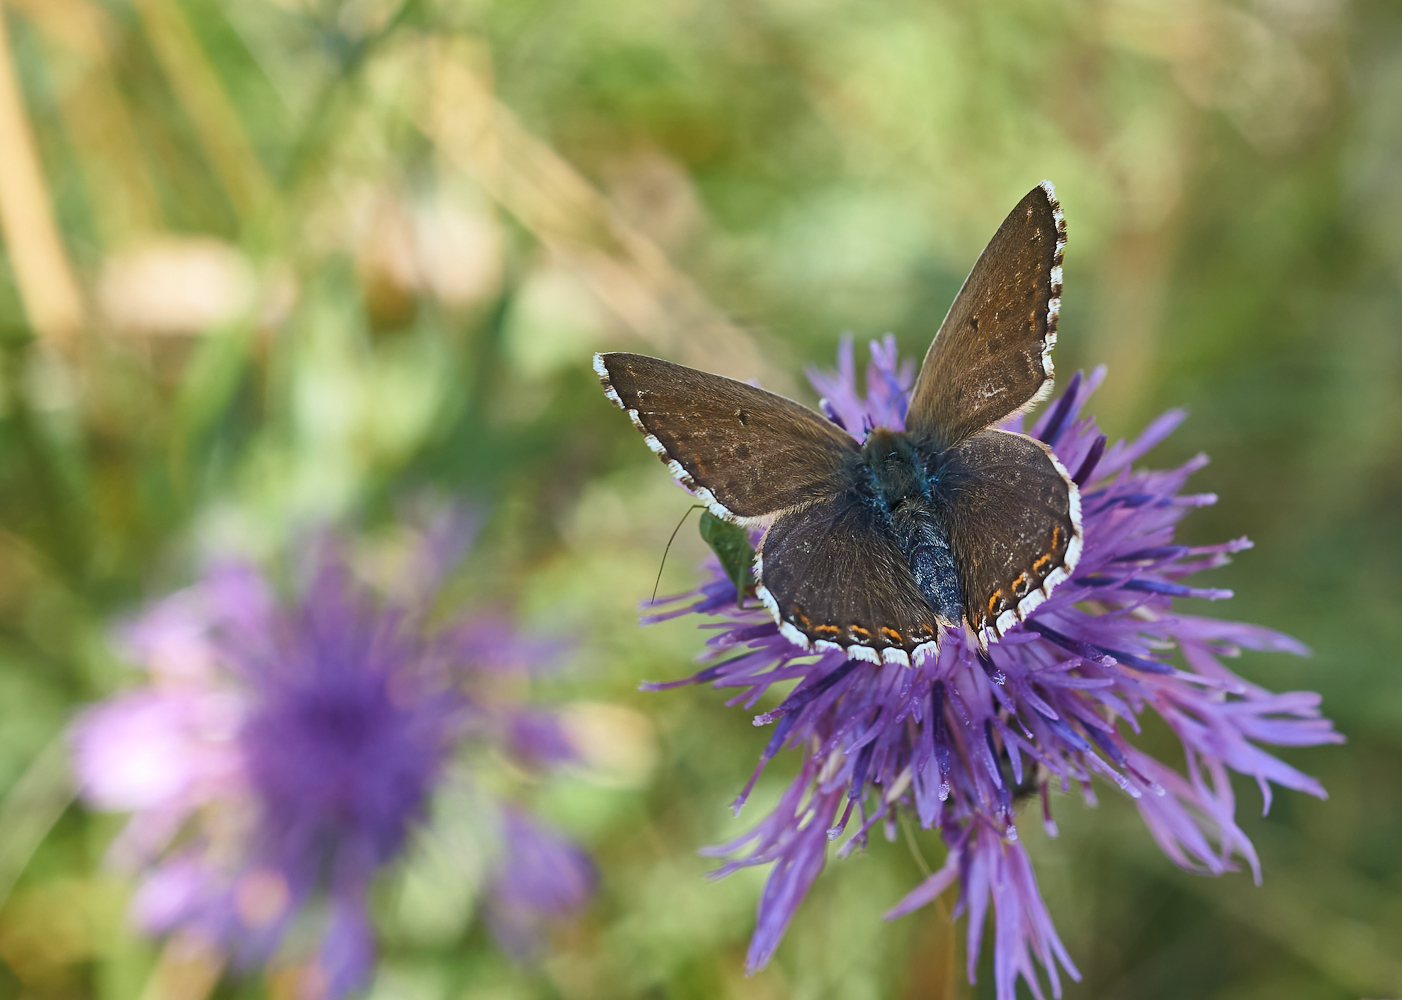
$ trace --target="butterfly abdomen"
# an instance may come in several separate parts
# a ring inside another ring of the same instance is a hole
[[[865,477],[860,489],[868,503],[877,508],[880,522],[888,528],[911,570],[919,590],[942,625],[955,628],[962,615],[962,589],[951,550],[947,521],[940,512],[939,464],[937,455],[904,433],[878,428],[869,435],[863,449]]]
[[[935,613],[938,620],[947,628],[955,628],[962,616],[962,590],[949,544],[947,532],[934,520],[911,524],[911,530],[897,533],[897,539],[910,565],[918,587]]]

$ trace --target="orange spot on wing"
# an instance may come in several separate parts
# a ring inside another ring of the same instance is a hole
[[[839,635],[842,629],[835,625],[824,623],[812,627],[812,631],[816,632],[822,635]]]
[[[1041,575],[1044,567],[1051,562],[1053,557],[1051,553],[1046,553],[1038,558],[1034,563],[1032,569],[1034,573]]]
[[[852,624],[848,626],[848,632],[860,639],[864,641],[868,641],[872,638],[872,634],[869,630],[862,626],[857,624]]]
[[[897,630],[888,626],[882,626],[879,631],[883,636],[893,643],[898,644],[902,642],[902,636]]]

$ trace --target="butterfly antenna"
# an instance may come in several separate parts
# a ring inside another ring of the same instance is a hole
[[[671,535],[665,548],[649,604],[655,604],[657,591],[660,585],[660,580],[670,547],[685,521],[692,511],[699,509],[703,509],[705,505],[696,504],[689,507],[680,520]]]

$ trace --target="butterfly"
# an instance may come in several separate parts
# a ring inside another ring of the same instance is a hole
[[[753,563],[756,591],[787,639],[810,651],[842,649],[852,659],[911,665],[936,652],[943,636],[962,629],[981,650],[1028,615],[1075,569],[1083,545],[1078,485],[1044,442],[996,426],[1051,394],[1066,226],[1051,183],[1045,180],[1017,203],[980,255],[935,336],[912,388],[903,429],[872,427],[862,440],[804,405],[738,381],[631,352],[596,354],[594,365],[609,399],[624,410],[674,476],[718,517],[748,528],[766,526]]]

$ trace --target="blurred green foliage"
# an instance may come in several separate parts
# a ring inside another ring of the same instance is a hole
[[[1186,404],[1194,415],[1152,461],[1213,454],[1195,483],[1223,500],[1186,523],[1193,542],[1249,534],[1259,545],[1213,579],[1240,596],[1213,611],[1290,630],[1317,650],[1309,661],[1255,655],[1240,669],[1272,689],[1316,688],[1350,743],[1284,755],[1325,782],[1330,801],[1280,794],[1268,819],[1253,818],[1259,793],[1241,787],[1244,826],[1260,848],[1267,878],[1203,880],[1174,869],[1114,792],[1094,811],[1060,800],[1061,839],[1030,838],[1047,902],[1085,979],[1070,997],[1377,998],[1402,994],[1402,670],[1402,7],[1382,0],[711,0],[2,0],[10,50],[85,320],[74,341],[38,336],[16,262],[43,249],[12,233],[0,252],[0,794],[0,998],[146,997],[157,949],[124,927],[128,885],[101,866],[116,821],[67,805],[55,741],[76,707],[133,680],[106,642],[111,621],[187,579],[206,552],[270,554],[308,525],[339,519],[384,525],[401,497],[426,488],[480,501],[491,521],[459,584],[463,596],[519,599],[528,622],[578,641],[579,654],[543,694],[612,705],[602,738],[623,768],[533,788],[541,809],[589,843],[604,873],[598,901],[537,966],[512,967],[476,924],[425,917],[460,889],[395,876],[383,891],[384,963],[372,991],[379,998],[992,997],[987,965],[977,988],[949,986],[954,942],[939,910],[885,925],[878,915],[919,878],[919,863],[902,842],[829,865],[770,970],[747,981],[740,972],[761,872],[711,884],[694,849],[742,830],[777,793],[780,765],[737,821],[726,810],[766,737],[709,689],[640,696],[637,681],[683,676],[702,641],[691,625],[635,626],[668,534],[688,503],[597,389],[588,353],[627,346],[749,377],[809,400],[801,366],[830,363],[838,334],[895,332],[907,354],[922,353],[976,252],[1013,202],[1043,175],[1057,182],[1069,228],[1060,370],[1107,361],[1112,374],[1095,407],[1111,434],[1128,434],[1165,405]],[[685,529],[664,572],[663,592],[689,587],[704,544]],[[217,997],[283,995],[278,978],[227,977]]]

